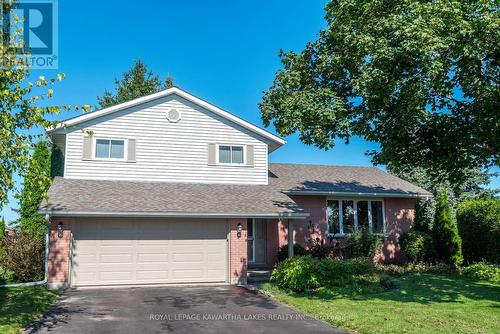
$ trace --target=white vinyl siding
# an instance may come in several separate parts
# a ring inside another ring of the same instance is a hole
[[[268,141],[240,126],[236,125],[228,120],[172,94],[171,96],[143,105],[138,106],[80,124],[77,128],[70,129],[67,138],[67,153],[66,178],[147,181],[186,182],[249,184],[267,184],[267,175]],[[82,129],[91,130],[96,138],[114,138],[133,139],[136,147],[134,164],[123,161],[109,161],[98,159],[90,161],[82,160],[82,149],[85,133]],[[253,165],[228,165],[218,164],[212,165],[208,163],[209,158],[208,153],[211,144],[227,144],[239,146],[252,146],[253,154]],[[169,122],[166,118],[166,112],[173,108],[180,110],[183,119],[176,123]]]

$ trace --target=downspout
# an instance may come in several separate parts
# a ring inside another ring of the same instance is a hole
[[[0,288],[18,287],[33,286],[43,285],[47,283],[48,279],[48,263],[49,241],[49,231],[50,219],[50,215],[47,213],[45,216],[46,225],[45,244],[45,260],[44,275],[44,279],[40,281],[29,282],[23,283],[19,283],[0,285]]]

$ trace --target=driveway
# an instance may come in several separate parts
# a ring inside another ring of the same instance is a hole
[[[232,286],[202,286],[180,287],[156,287],[67,290],[50,309],[25,332],[30,333],[142,333],[140,334],[165,332],[188,333],[301,333],[343,333],[339,330],[321,321],[308,317],[301,313],[258,294],[250,292],[243,288]]]

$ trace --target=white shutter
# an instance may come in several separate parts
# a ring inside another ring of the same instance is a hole
[[[246,165],[251,166],[255,165],[254,164],[254,146],[252,145],[247,145],[246,148]]]
[[[215,165],[216,163],[216,144],[208,144],[208,165]]]
[[[93,142],[92,137],[88,136],[84,136],[83,140],[82,155],[82,160],[92,160],[92,144]]]
[[[127,161],[130,162],[136,162],[136,140],[134,139],[128,139],[127,157]]]

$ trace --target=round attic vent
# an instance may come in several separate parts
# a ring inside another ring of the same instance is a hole
[[[171,109],[167,111],[167,116],[166,114],[167,119],[171,122],[178,122],[181,118],[181,113],[176,109]]]

